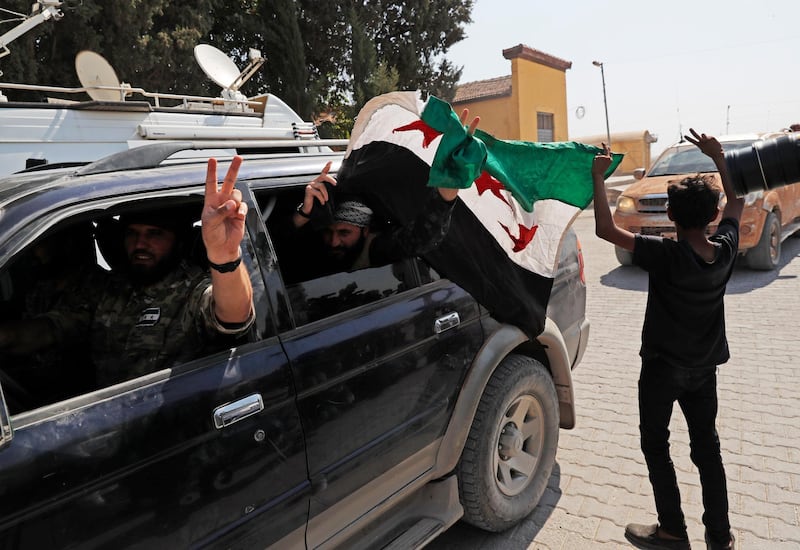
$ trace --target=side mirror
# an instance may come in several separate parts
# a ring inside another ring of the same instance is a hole
[[[643,179],[643,178],[645,174],[645,169],[643,168],[638,168],[633,171],[633,175],[634,179],[639,180]]]

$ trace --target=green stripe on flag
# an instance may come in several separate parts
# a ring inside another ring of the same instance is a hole
[[[603,150],[598,147],[575,142],[536,143],[532,142],[500,140],[478,129],[473,136],[468,136],[466,129],[449,104],[435,97],[430,96],[421,117],[426,124],[443,134],[430,170],[429,185],[453,188],[468,188],[484,169],[502,184],[526,210],[531,211],[535,201],[545,199],[555,199],[582,209],[587,207],[593,198],[591,171],[594,156]],[[623,158],[623,154],[613,153],[611,165],[604,176],[608,177],[615,170]]]
[[[429,177],[429,185],[439,187],[464,189],[470,187],[475,179],[479,177],[484,168],[487,156],[486,147],[483,142],[467,134],[467,129],[462,123],[449,104],[433,96],[430,96],[420,118],[433,129],[443,134],[432,164]]]

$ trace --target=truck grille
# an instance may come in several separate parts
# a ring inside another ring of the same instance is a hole
[[[666,207],[667,199],[667,195],[649,195],[639,199],[638,204],[638,211],[642,213],[665,213],[667,209]]]
[[[659,236],[665,233],[675,233],[676,229],[674,225],[672,226],[661,226],[641,227],[640,233],[643,235],[654,235]]]

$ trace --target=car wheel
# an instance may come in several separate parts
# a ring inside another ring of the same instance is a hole
[[[756,246],[747,253],[745,257],[749,268],[759,270],[772,270],[777,268],[780,259],[781,249],[781,228],[779,218],[772,212],[767,214],[761,236]]]
[[[633,264],[633,257],[632,252],[624,249],[618,246],[615,246],[615,251],[616,257],[619,263],[623,266],[629,266]]]
[[[500,364],[490,379],[480,401],[457,471],[461,501],[465,510],[464,521],[480,528],[497,532],[507,529],[529,514],[536,506],[546,487],[554,465],[559,433],[559,412],[557,396],[552,378],[546,367],[532,358],[520,355],[509,355]]]

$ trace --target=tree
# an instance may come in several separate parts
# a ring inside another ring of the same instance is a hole
[[[193,47],[199,43],[210,43],[232,57],[240,69],[248,62],[249,48],[259,48],[268,61],[241,90],[248,96],[269,92],[279,96],[306,119],[319,112],[338,112],[348,119],[372,96],[396,89],[417,89],[451,100],[461,71],[444,57],[451,46],[464,37],[463,26],[470,21],[473,0],[275,0],[195,0],[191,3],[163,0],[83,0],[65,7],[65,21],[42,25],[13,43],[12,54],[0,60],[5,80],[46,85],[79,86],[73,59],[80,50],[89,49],[104,55],[115,69],[120,80],[153,92],[199,95],[217,95],[219,90],[202,72],[193,58]],[[11,10],[28,13],[32,0],[4,0]]]
[[[101,0],[84,0],[64,7],[64,21],[42,25],[13,43],[12,53],[3,60],[4,78],[12,81],[55,86],[78,86],[79,82],[74,67],[74,58],[79,51],[86,49],[96,51],[105,57],[114,68],[120,80],[151,91],[178,93],[198,93],[204,91],[205,78],[192,57],[193,48],[209,31],[213,22],[210,16],[222,0],[196,0],[190,9],[184,4],[177,4],[168,0],[119,0],[112,2]],[[30,9],[30,0],[11,0],[17,11],[26,12]]]
[[[463,26],[471,21],[472,0],[407,0],[400,2],[383,2],[371,3],[363,9],[371,10],[376,27],[372,30],[379,58],[397,68],[399,78],[398,85],[403,89],[420,89],[447,100],[452,99],[461,70],[443,58],[450,47],[464,38]]]

